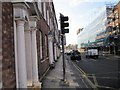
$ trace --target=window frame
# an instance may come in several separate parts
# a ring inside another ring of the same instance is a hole
[[[43,51],[43,33],[40,29],[40,59],[42,62],[44,58]]]

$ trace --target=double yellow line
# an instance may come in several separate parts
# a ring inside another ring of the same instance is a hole
[[[97,86],[89,80],[86,73],[79,67],[71,61],[74,66],[82,75],[82,76],[89,84],[94,90],[98,90]],[[96,82],[95,80],[96,84],[98,83]]]
[[[86,74],[79,66],[78,68],[78,64],[77,66],[74,62],[71,61],[74,66],[80,73],[81,74],[83,74],[79,76],[81,76],[85,79],[94,90],[98,90],[98,88],[104,88],[113,90],[115,89],[111,87],[98,85],[98,83],[94,74]],[[94,81],[94,84],[89,78],[87,77],[92,77]],[[114,73],[112,72],[107,72],[110,73]],[[98,73],[96,74],[100,74],[102,73]],[[108,73],[103,73],[106,74]]]

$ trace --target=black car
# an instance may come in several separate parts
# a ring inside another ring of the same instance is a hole
[[[67,52],[66,55],[69,55],[67,56],[71,55],[71,52]]]
[[[71,60],[81,60],[81,55],[79,51],[77,50],[73,50],[72,52],[71,50],[71,55],[70,56]]]

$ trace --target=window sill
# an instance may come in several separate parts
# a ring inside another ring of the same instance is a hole
[[[42,63],[46,61],[44,60],[49,60],[49,57],[45,58],[47,59],[40,59],[41,64]]]
[[[46,59],[41,59],[40,61],[42,64],[45,60]]]

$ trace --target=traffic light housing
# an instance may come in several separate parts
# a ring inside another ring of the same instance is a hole
[[[62,34],[69,33],[69,29],[66,27],[69,27],[68,18],[69,20],[68,16],[63,16],[65,15],[60,14],[60,22],[61,32]]]

